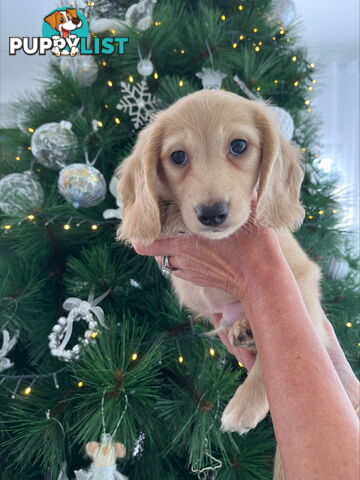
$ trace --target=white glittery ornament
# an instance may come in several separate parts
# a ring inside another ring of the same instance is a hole
[[[145,77],[146,77],[152,74],[154,70],[154,66],[150,59],[142,59],[138,62],[137,66],[137,70],[139,74]]]
[[[117,193],[117,186],[118,180],[114,175],[111,180],[109,185],[109,189],[112,195],[115,197],[116,201],[117,209],[106,209],[103,213],[103,217],[106,219],[113,218],[117,218],[121,219],[121,205],[119,197]]]
[[[85,87],[89,87],[95,82],[98,72],[99,68],[97,63],[93,56],[89,55],[77,55],[74,57],[66,56],[62,56],[60,63],[61,72],[65,73],[69,72],[78,82],[80,86]]]
[[[64,198],[76,208],[85,208],[94,206],[100,203],[104,200],[106,193],[106,183],[104,178],[100,171],[93,167],[85,164],[76,163],[63,168],[60,173],[58,181],[58,187],[59,191]]]
[[[292,0],[272,0],[268,13],[267,12],[266,17],[269,23],[273,23],[277,22],[281,24],[282,26],[286,26],[292,22],[293,22],[296,16],[296,11],[295,2]]]
[[[140,432],[139,436],[135,444],[135,445],[132,456],[135,457],[141,457],[143,452],[143,445],[145,438],[145,434],[142,432]]]
[[[143,31],[149,28],[153,22],[152,16],[154,7],[158,0],[140,0],[139,2],[130,6],[127,11],[125,15],[125,23],[130,26],[139,30]]]
[[[98,332],[98,321],[104,328],[104,313],[101,307],[97,306],[108,294],[109,290],[100,296],[94,299],[94,291],[92,288],[86,301],[79,298],[71,297],[65,300],[62,307],[69,312],[68,317],[60,317],[57,324],[53,328],[48,337],[49,341],[49,347],[52,355],[66,362],[80,359],[81,346],[88,345],[94,342]],[[88,323],[88,327],[84,333],[84,337],[79,339],[81,344],[76,344],[70,349],[65,349],[71,338],[73,331],[73,323],[82,320]]]
[[[295,127],[294,122],[290,114],[284,109],[280,107],[274,106],[270,106],[270,108],[274,114],[277,120],[279,129],[282,135],[289,140],[291,140],[293,136]]]
[[[42,165],[54,169],[59,169],[70,163],[73,159],[74,150],[77,148],[78,144],[77,138],[71,129],[72,126],[70,122],[62,121],[59,123],[54,122],[44,124],[35,130],[31,140],[31,149],[34,156]]]
[[[155,98],[152,98],[147,86],[146,81],[142,79],[142,81],[132,86],[124,82],[120,82],[121,88],[121,92],[124,94],[116,107],[118,109],[129,114],[133,122],[135,128],[139,128],[150,119],[151,114],[155,112]]]
[[[3,336],[3,344],[0,350],[0,372],[1,372],[13,366],[14,365],[6,356],[15,345],[17,341],[19,333],[19,331],[16,331],[16,332],[12,339],[10,339],[10,335],[8,331],[6,330],[2,330]]]
[[[202,80],[203,89],[215,89],[219,90],[221,88],[222,84],[222,80],[227,77],[227,75],[220,71],[209,68],[202,68],[202,72],[197,72],[195,75]]]
[[[32,210],[37,207],[41,206],[44,198],[44,194],[41,185],[36,176],[31,170],[20,173],[15,173],[7,175],[0,180],[0,209],[7,215],[15,214]]]
[[[336,280],[342,280],[346,278],[350,272],[350,267],[348,263],[345,259],[340,259],[332,258],[327,264],[327,271],[331,279]]]

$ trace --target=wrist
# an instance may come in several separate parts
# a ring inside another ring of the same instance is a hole
[[[250,323],[254,320],[261,320],[264,316],[264,312],[268,311],[272,311],[275,306],[284,303],[284,294],[286,298],[286,303],[297,294],[301,297],[296,281],[291,270],[286,261],[281,258],[273,258],[271,261],[267,260],[260,264],[254,264],[252,269],[248,270],[241,283],[238,287],[236,298],[239,298]]]
[[[293,276],[284,256],[280,249],[260,249],[251,252],[251,255],[246,256],[238,267],[237,270],[237,277],[242,280],[237,284],[240,289],[240,294],[252,297],[255,291],[267,291],[275,283],[283,280],[290,276]]]

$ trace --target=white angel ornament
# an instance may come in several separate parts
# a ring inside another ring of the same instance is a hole
[[[86,444],[86,452],[93,460],[89,470],[88,471],[80,470],[74,472],[76,476],[76,480],[128,480],[128,478],[120,473],[116,468],[116,458],[121,458],[125,456],[126,452],[125,446],[121,443],[117,442],[113,442],[111,434],[103,433],[101,437],[101,442],[90,442]]]

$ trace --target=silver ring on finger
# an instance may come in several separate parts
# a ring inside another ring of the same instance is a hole
[[[168,256],[164,256],[162,259],[162,263],[161,270],[165,277],[169,278],[170,277],[172,272],[177,270],[177,268],[170,265],[170,257]]]

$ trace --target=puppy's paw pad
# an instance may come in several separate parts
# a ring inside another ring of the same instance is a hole
[[[228,332],[228,337],[229,341],[233,346],[240,347],[255,351],[255,344],[252,332],[250,328],[245,325],[243,321],[239,320],[235,324],[231,326]]]

